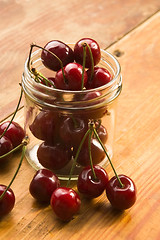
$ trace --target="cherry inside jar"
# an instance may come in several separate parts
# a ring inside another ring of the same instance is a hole
[[[75,157],[81,142],[85,134],[88,130],[90,122],[94,123],[97,132],[102,142],[105,146],[111,159],[113,154],[114,137],[117,100],[122,88],[122,80],[120,70],[120,66],[117,60],[109,53],[101,49],[101,59],[98,66],[105,68],[112,76],[112,80],[104,85],[93,89],[77,91],[63,90],[58,89],[36,82],[33,75],[28,68],[28,60],[26,60],[24,70],[22,77],[22,85],[25,95],[25,119],[24,128],[30,140],[28,146],[27,145],[26,157],[31,166],[37,169],[46,168],[52,170],[61,180],[67,180],[74,162]],[[71,179],[75,180],[83,167],[90,165],[89,157],[88,136],[84,142],[78,156],[75,168],[73,173]],[[93,164],[98,164],[104,168],[108,161],[101,146],[93,134],[91,141],[91,151]],[[53,72],[45,67],[42,63],[41,58],[41,49],[39,49],[32,53],[31,58],[32,66],[45,76],[54,78]],[[73,48],[74,44],[69,46]]]

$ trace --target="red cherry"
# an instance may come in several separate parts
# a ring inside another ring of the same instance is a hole
[[[69,46],[62,42],[58,40],[53,40],[49,42],[44,46],[45,49],[50,51],[56,55],[62,62],[63,66],[67,65],[69,63],[74,61],[74,55],[73,51]],[[50,53],[44,50],[42,50],[41,56],[42,62],[44,65],[46,67],[54,71],[57,71],[61,69],[61,67],[60,63],[57,58]]]
[[[13,147],[12,143],[7,137],[3,136],[0,140],[0,156],[1,156],[7,153],[13,149]],[[6,157],[0,158],[0,163],[5,163],[11,156],[11,154],[7,155]]]
[[[79,211],[81,203],[80,197],[79,196],[73,189],[65,187],[59,187],[61,188],[57,188],[52,194],[50,203],[53,210],[57,217],[61,219],[63,221],[68,221],[72,219],[75,214]]]
[[[95,165],[94,168],[95,174],[97,178],[95,180],[94,178],[92,170],[90,166],[85,167],[81,172],[78,178],[77,187],[79,192],[85,196],[86,197],[91,198],[95,198],[101,195],[106,188],[106,186],[108,182],[108,175],[105,170],[101,167],[97,165]]]
[[[81,90],[82,86],[82,71],[83,67],[80,64],[76,63],[68,63],[64,68],[64,75],[63,77],[62,70],[62,69],[57,72],[56,74],[54,84],[55,82],[55,87],[58,89],[67,90],[71,90],[75,91],[77,90]],[[87,80],[87,74],[85,70],[84,71],[84,87],[86,86]],[[65,80],[64,78],[65,75]]]
[[[105,154],[100,144],[97,139],[92,138],[91,141],[91,152],[93,164],[95,165],[101,162],[102,162],[105,157]],[[88,142],[88,138],[87,138],[82,146],[78,157],[77,162],[78,163],[83,166],[87,166],[90,165],[89,150]],[[73,156],[75,157],[77,150],[77,148],[75,148],[73,152]]]
[[[96,130],[100,139],[104,145],[106,143],[108,138],[108,134],[107,130],[101,123],[99,126],[97,121],[95,125],[96,126]]]
[[[37,171],[32,180],[29,187],[29,190],[32,196],[37,200],[41,202],[45,202],[49,203],[50,201],[51,196],[54,190],[60,186],[60,182],[58,178],[54,173],[47,169],[41,169]]]
[[[22,141],[25,136],[25,133],[23,129],[18,123],[14,122],[12,122],[5,134],[5,138],[6,137],[12,142],[13,148],[19,145]],[[3,123],[0,126],[0,135],[2,134],[7,127],[10,122],[11,121],[7,121]]]
[[[65,144],[66,145],[72,147],[76,145],[77,146],[79,145],[88,128],[88,126],[87,122],[82,119],[78,118],[75,118],[74,115],[71,119],[71,117],[66,118],[60,127],[60,136],[63,141]]]
[[[0,198],[0,217],[2,217],[8,214],[9,213],[10,213],[13,208],[15,204],[15,196],[11,188],[9,188],[5,194],[1,200]],[[0,187],[0,196],[2,195],[5,190],[6,190],[7,186],[1,184]]]
[[[116,176],[112,177],[107,184],[106,189],[106,194],[108,199],[113,207],[120,210],[124,210],[129,208],[135,203],[136,199],[136,187],[133,181],[127,176],[123,175],[119,175],[119,177],[121,181],[124,186],[122,188]]]
[[[74,57],[77,63],[83,64],[83,44],[86,43],[88,44],[91,50],[94,62],[94,65],[97,65],[99,62],[101,58],[101,53],[100,48],[97,42],[94,40],[90,38],[82,38],[75,44],[74,49]],[[92,66],[91,58],[90,53],[88,49],[88,47],[86,47],[86,62],[85,67],[88,68]]]
[[[58,170],[64,167],[70,161],[72,156],[72,152],[71,149],[67,149],[64,145],[60,143],[56,143],[56,144],[51,146],[44,142],[39,146],[37,153],[37,156],[39,161],[42,166],[51,170]]]
[[[88,89],[92,89],[97,88],[104,85],[108,83],[112,80],[112,76],[108,70],[104,68],[100,67],[94,67],[94,70],[92,80],[91,77],[91,69],[89,69],[87,70],[88,80],[86,88]]]
[[[59,123],[60,119],[56,113],[51,111],[41,111],[36,117],[33,122],[29,127],[33,135],[37,138],[41,140],[43,140],[49,143],[53,143],[57,140],[57,132],[59,127]]]

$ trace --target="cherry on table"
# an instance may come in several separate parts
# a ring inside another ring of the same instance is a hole
[[[37,200],[40,202],[42,202],[49,203],[50,201],[51,196],[54,190],[60,186],[60,182],[57,176],[51,171],[47,169],[41,169],[37,171],[32,180],[29,187],[30,194]]]
[[[54,82],[56,88],[59,89],[64,90],[68,90],[75,91],[82,90],[82,73],[83,69],[82,65],[73,62],[68,64],[63,68],[64,70],[64,76],[61,68],[56,74]],[[84,71],[83,79],[84,85],[85,88],[87,81],[87,74],[85,70]],[[65,80],[64,78],[65,75]]]
[[[82,38],[75,44],[74,49],[74,57],[77,63],[83,64],[83,44],[86,43],[88,44],[91,50],[93,58],[94,64],[95,65],[97,65],[99,62],[101,58],[101,53],[99,45],[96,41],[90,38]],[[86,47],[86,62],[85,66],[86,68],[90,68],[92,65],[92,63],[90,53],[88,49],[88,47]]]
[[[125,175],[118,175],[123,185],[123,187],[121,187],[119,182],[116,176],[112,177],[108,182],[106,188],[106,194],[108,199],[113,207],[119,210],[124,210],[129,208],[132,207],[136,200],[136,187],[132,179]]]
[[[25,136],[25,133],[23,128],[17,123],[13,121],[12,122],[5,134],[5,138],[6,137],[12,142],[13,148],[17,147],[22,141]],[[6,129],[10,122],[11,121],[7,121],[3,123],[0,126],[0,135],[3,134],[4,130]]]
[[[2,217],[6,215],[11,212],[11,211],[13,208],[15,204],[15,196],[13,191],[10,187],[5,194],[1,200],[0,198],[0,217]],[[6,190],[7,186],[0,184],[0,196],[2,195],[5,190]]]
[[[11,151],[13,148],[12,142],[5,136],[3,136],[0,140],[0,156],[1,156]],[[11,156],[11,154],[7,155],[6,157],[0,158],[0,163],[5,163]]]
[[[66,44],[61,41],[57,40],[53,40],[49,42],[44,46],[45,49],[50,51],[53,53],[62,61],[63,67],[69,63],[74,61],[74,54],[72,49]],[[42,50],[41,56],[42,62],[44,65],[46,67],[54,71],[57,71],[61,69],[61,66],[59,60],[54,56],[50,53],[44,50]]]
[[[96,176],[96,180],[94,177],[92,170],[90,166],[85,167],[81,172],[79,175],[78,179],[77,184],[78,191],[86,197],[89,198],[95,198],[101,195],[106,188],[106,186],[108,182],[108,175],[104,169],[98,165],[93,166],[93,168]]]
[[[72,219],[74,215],[78,213],[79,209],[80,209],[81,201],[79,196],[73,189],[65,187],[59,187],[61,188],[57,188],[53,193],[51,197],[50,204],[54,213],[55,213],[57,217],[63,221],[68,221]]]
[[[88,80],[86,87],[88,89],[92,89],[100,87],[108,83],[112,80],[112,76],[110,72],[106,69],[101,67],[96,67],[98,66],[94,67],[94,69],[92,79],[91,76],[92,70],[90,69],[87,70]]]
[[[37,152],[37,156],[39,161],[42,166],[51,170],[57,170],[61,169],[65,166],[66,166],[69,161],[70,161],[72,156],[72,152],[70,148],[68,148],[61,143],[57,143],[53,145],[48,145],[47,143],[43,142],[39,147]]]

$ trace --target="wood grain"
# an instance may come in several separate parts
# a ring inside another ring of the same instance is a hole
[[[118,172],[128,175],[135,181],[138,193],[136,204],[130,209],[122,213],[117,212],[112,209],[106,198],[105,193],[100,197],[90,202],[82,198],[82,206],[78,215],[70,222],[66,224],[59,221],[52,212],[49,206],[43,207],[35,202],[28,192],[29,184],[35,171],[24,161],[21,169],[15,181],[12,186],[16,195],[16,203],[15,207],[11,213],[0,221],[0,239],[5,240],[33,240],[40,239],[51,240],[49,239],[59,240],[63,239],[68,240],[89,240],[94,239],[107,240],[160,240],[160,234],[159,222],[160,218],[160,163],[159,159],[160,139],[160,83],[159,79],[160,71],[159,67],[160,55],[160,37],[159,32],[160,14],[158,12],[114,44],[106,50],[113,53],[121,52],[119,59],[122,68],[123,80],[123,91],[119,98],[117,122],[117,131],[115,144],[114,165]],[[20,153],[16,153],[8,168],[0,169],[0,183],[7,184],[13,174],[20,159]],[[17,115],[15,120],[23,126],[23,109],[21,109]],[[109,165],[106,169],[110,177],[114,175]],[[4,99],[1,105],[5,105]]]
[[[0,44],[1,48],[0,69],[0,78],[3,83],[0,89],[0,120],[2,120],[12,112],[18,100],[19,92],[19,88],[18,84],[21,80],[21,76],[23,71],[24,62],[28,55],[29,47],[32,42],[36,42],[42,46],[51,39],[59,39],[66,42],[75,42],[83,37],[91,37],[97,40],[102,48],[105,48],[111,44],[112,44],[156,12],[160,6],[159,0],[137,0],[131,1],[125,0],[121,1],[113,0],[108,1],[96,0],[92,1],[88,0],[79,0],[81,1],[72,0],[68,1],[64,0],[53,1],[49,0],[47,2],[36,0],[23,1],[15,0],[2,0],[0,3]]]

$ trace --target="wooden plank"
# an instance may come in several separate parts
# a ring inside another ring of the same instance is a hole
[[[130,209],[123,213],[119,213],[112,210],[106,198],[105,193],[100,197],[90,202],[82,198],[82,207],[79,214],[71,222],[64,224],[57,220],[49,207],[43,207],[36,203],[28,193],[28,187],[34,171],[25,160],[13,186],[17,198],[16,205],[12,212],[0,221],[0,235],[2,240],[22,239],[29,240],[43,239],[47,240],[51,239],[58,240],[62,239],[71,240],[85,239],[83,240],[99,239],[103,240],[108,239],[120,240],[121,239],[131,240],[154,239],[158,240],[160,236],[159,226],[160,212],[160,164],[159,159],[160,137],[160,128],[159,124],[160,114],[159,108],[160,104],[160,96],[159,91],[160,87],[159,74],[159,63],[160,57],[158,49],[160,49],[160,35],[157,34],[159,26],[159,12],[157,14],[126,36],[120,41],[109,49],[110,53],[118,49],[124,53],[119,59],[121,64],[124,84],[122,93],[119,99],[119,106],[117,122],[117,132],[115,145],[114,164],[118,172],[128,175],[135,181],[138,192],[138,196],[136,204]],[[0,183],[7,184],[16,167],[19,160],[20,154],[16,154],[11,163],[11,167],[0,173]],[[15,120],[23,125],[23,110],[20,110]],[[109,165],[106,169],[110,177],[114,175]]]
[[[0,90],[0,120],[2,120],[12,112],[13,112],[19,95],[19,89],[18,84],[21,80],[21,76],[23,71],[24,62],[28,55],[29,49],[29,45],[33,42],[43,45],[51,39],[59,39],[66,42],[74,42],[83,37],[91,37],[97,40],[100,44],[101,48],[105,48],[117,40],[130,31],[157,11],[160,6],[159,0],[138,0],[130,1],[126,0],[122,2],[114,0],[110,1],[102,1],[98,0],[92,1],[60,0],[56,1],[48,0],[47,3],[43,1],[34,0],[32,1],[0,1],[0,44],[1,48],[0,69],[0,78],[2,82]]]

